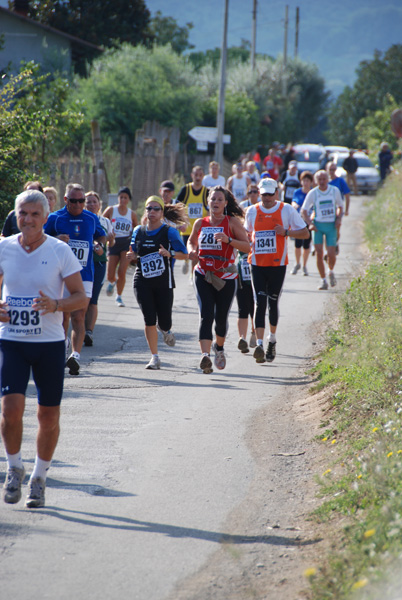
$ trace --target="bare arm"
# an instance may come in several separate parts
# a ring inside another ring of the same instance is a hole
[[[188,258],[192,260],[198,260],[198,237],[199,231],[201,227],[202,219],[199,219],[195,221],[192,232],[187,242]]]
[[[231,217],[229,227],[230,225],[230,230],[233,236],[228,237],[224,232],[220,232],[215,234],[215,239],[231,245],[232,247],[237,249],[244,253],[248,253],[250,249],[250,245],[247,233],[239,219],[235,217]],[[230,237],[231,239],[229,243]]]
[[[69,312],[86,308],[88,303],[88,299],[84,289],[80,272],[76,272],[63,280],[70,294],[68,298],[56,299],[52,298],[39,291],[39,296],[35,298],[32,306],[33,310],[41,311],[41,315],[57,312]]]

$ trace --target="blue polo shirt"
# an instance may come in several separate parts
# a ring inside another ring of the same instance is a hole
[[[81,275],[83,281],[93,281],[94,268],[93,265],[93,240],[105,236],[105,232],[101,225],[98,217],[90,211],[84,210],[79,216],[74,216],[69,213],[66,206],[55,212],[50,214],[44,228],[45,233],[54,237],[62,234],[66,234],[70,237],[68,244],[80,263],[82,268]]]
[[[337,177],[333,180],[329,180],[329,185],[332,185],[336,187],[340,190],[342,197],[343,198],[345,194],[349,194],[350,193],[350,189],[347,184],[345,180],[341,177]]]

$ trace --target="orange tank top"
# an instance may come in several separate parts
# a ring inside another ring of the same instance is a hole
[[[282,266],[288,264],[287,247],[287,241],[285,237],[281,235],[277,235],[273,228],[277,225],[281,225],[283,228],[282,211],[284,207],[284,203],[280,202],[276,211],[269,213],[262,212],[260,205],[257,206],[251,247],[248,259],[248,263],[260,266]]]

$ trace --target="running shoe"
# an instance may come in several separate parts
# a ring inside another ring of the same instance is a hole
[[[188,272],[189,270],[189,261],[187,260],[185,260],[183,264],[182,271],[182,272],[185,276]]]
[[[329,280],[331,287],[337,286],[336,285],[336,281],[335,274],[332,272],[330,272],[329,275]]]
[[[204,374],[209,374],[213,372],[212,363],[212,362],[209,355],[205,354],[203,354],[200,363],[200,367]]]
[[[79,374],[80,364],[78,359],[72,354],[71,354],[66,363],[66,365],[69,369],[69,374],[72,375],[77,375]]]
[[[21,488],[23,481],[25,477],[25,468],[10,467],[7,471],[6,477],[3,488],[3,498],[4,502],[11,504],[18,503],[21,498]]]
[[[166,331],[164,331],[158,326],[159,331],[162,333],[165,344],[171,347],[175,346],[176,341],[173,332],[170,331],[172,330]]]
[[[125,304],[121,296],[117,295],[115,301],[117,305],[117,306],[121,307],[125,307]]]
[[[87,346],[93,346],[93,335],[92,331],[88,330],[85,332],[84,345]]]
[[[255,348],[257,344],[257,340],[255,332],[252,332],[250,336],[249,343],[250,348]]]
[[[26,500],[26,508],[37,508],[45,506],[45,490],[46,484],[44,479],[40,477],[36,477],[30,479],[28,483],[28,494]]]
[[[112,296],[114,291],[115,285],[115,283],[111,283],[109,282],[106,288],[106,295],[108,296]]]
[[[244,338],[240,337],[239,340],[238,345],[238,349],[243,353],[247,353],[249,352],[249,348],[247,342]]]
[[[320,285],[319,285],[317,289],[320,290],[328,290],[328,285],[327,281],[322,281]]]
[[[307,268],[308,267],[303,266],[303,275],[305,276],[309,276],[309,274]]]
[[[257,363],[264,363],[265,361],[264,350],[262,345],[257,345],[254,351],[253,356],[255,359]]]
[[[148,364],[146,365],[145,369],[154,370],[159,370],[161,365],[161,363],[159,357],[157,356],[152,355],[152,356]]]
[[[226,364],[226,357],[224,353],[224,350],[217,350],[216,346],[216,342],[213,342],[212,346],[211,348],[215,355],[214,363],[216,367],[218,370],[222,370],[225,368]]]
[[[273,362],[275,358],[276,354],[276,342],[268,342],[268,347],[265,356],[267,362]]]
[[[300,264],[296,264],[293,268],[291,272],[292,275],[298,274],[296,273],[300,270],[301,266]]]

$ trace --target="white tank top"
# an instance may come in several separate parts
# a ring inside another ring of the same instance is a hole
[[[131,214],[132,210],[128,208],[127,210],[127,214],[123,216],[119,212],[118,205],[113,206],[113,211],[111,221],[115,234],[115,238],[121,238],[130,236],[133,230],[132,218]]]
[[[233,195],[238,203],[243,200],[244,200],[247,194],[247,181],[246,177],[239,178],[235,175],[232,180],[232,191]]]

